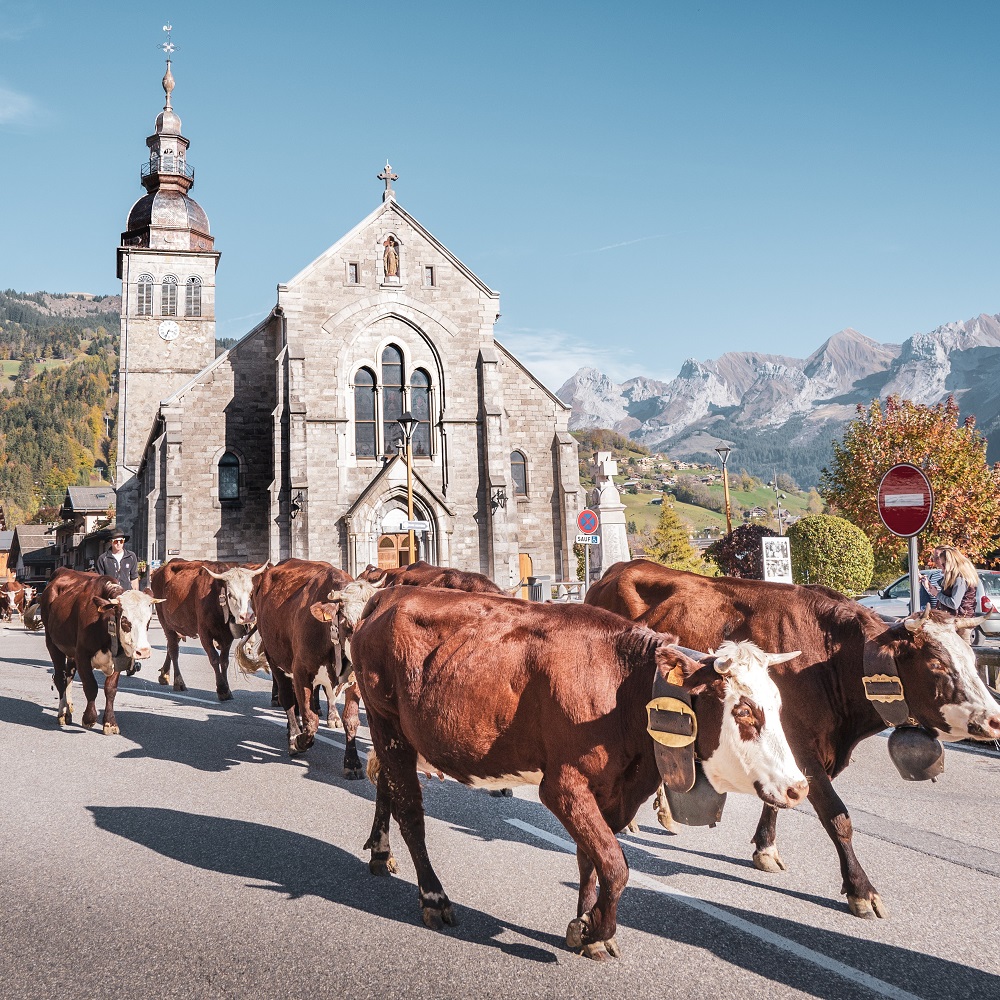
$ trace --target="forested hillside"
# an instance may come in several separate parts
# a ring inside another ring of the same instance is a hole
[[[117,403],[113,388],[117,362],[120,300],[116,297],[96,297],[77,295],[26,294],[8,290],[0,294],[0,356],[4,370],[0,385],[0,498],[9,526],[33,517],[41,507],[58,506],[68,485],[97,483],[114,465],[114,419]]]

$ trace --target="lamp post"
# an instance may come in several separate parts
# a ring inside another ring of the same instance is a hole
[[[412,449],[411,444],[413,432],[419,422],[409,411],[405,411],[397,421],[403,432],[405,443],[405,451],[407,474],[407,503],[408,519],[411,523],[414,519],[412,475]],[[414,563],[415,536],[412,527],[408,531],[408,564]]]
[[[786,498],[786,494],[780,492],[777,483],[777,477],[775,472],[774,479],[765,484],[774,490],[776,498],[776,511],[779,537],[783,534],[782,530],[781,513],[780,499]]]
[[[728,478],[727,465],[728,458],[731,450],[728,446],[721,446],[715,449],[721,458],[724,490],[725,512],[727,529],[727,533],[732,534],[731,508]]]

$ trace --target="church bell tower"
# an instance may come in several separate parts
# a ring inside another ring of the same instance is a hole
[[[136,474],[159,404],[215,359],[215,277],[220,255],[215,249],[207,215],[189,195],[196,173],[186,158],[190,141],[181,134],[181,121],[171,105],[175,83],[171,67],[172,42],[168,23],[166,40],[161,47],[167,56],[162,85],[166,102],[146,143],[150,154],[141,167],[141,183],[146,192],[132,207],[117,252],[117,273],[122,282],[121,336],[118,381],[117,462],[116,473],[117,521],[130,532],[137,512]]]

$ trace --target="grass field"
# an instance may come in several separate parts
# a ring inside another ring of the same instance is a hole
[[[21,364],[21,360],[5,360],[0,363],[2,370],[0,374],[0,388],[10,388],[16,378]],[[66,360],[49,359],[51,360],[36,361],[35,366],[36,373],[45,370],[60,367],[66,367],[70,362]]]

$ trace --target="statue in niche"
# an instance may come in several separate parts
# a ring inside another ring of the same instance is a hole
[[[398,276],[398,245],[393,236],[390,236],[383,242],[384,250],[383,258],[384,262],[384,271],[385,277],[389,278]]]

